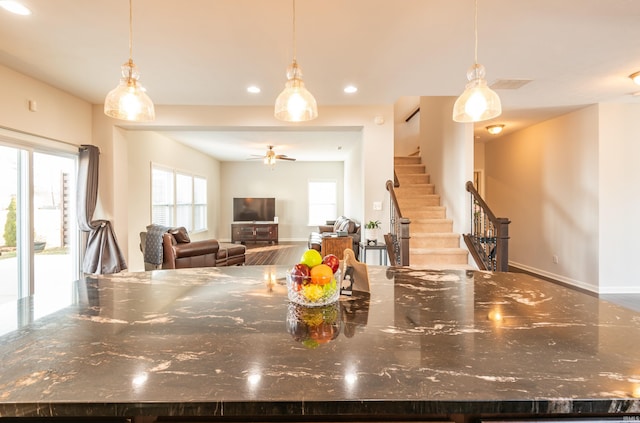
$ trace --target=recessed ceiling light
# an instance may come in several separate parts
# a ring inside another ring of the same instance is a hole
[[[634,73],[630,75],[629,76],[629,77],[635,84],[640,85],[640,71]]]
[[[252,85],[247,88],[247,92],[254,94],[260,93],[261,91],[261,90],[258,86]]]
[[[0,0],[0,6],[6,10],[12,13],[20,15],[29,15],[32,13],[30,9],[23,5],[15,1],[7,0]]]
[[[353,85],[349,85],[344,88],[344,92],[348,94],[352,94],[357,92],[358,90],[359,89],[355,86]]]

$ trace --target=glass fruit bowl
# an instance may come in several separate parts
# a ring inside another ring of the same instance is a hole
[[[339,304],[335,302],[331,304],[319,307],[309,307],[300,305],[292,302],[288,306],[286,323],[287,330],[294,340],[311,349],[316,348],[322,344],[330,342],[336,338],[339,334],[341,329],[340,308]]]
[[[339,298],[340,292],[341,272],[339,268],[334,274],[321,277],[304,277],[292,274],[290,270],[286,271],[287,289],[289,300],[295,303],[306,306],[322,306],[336,302]]]

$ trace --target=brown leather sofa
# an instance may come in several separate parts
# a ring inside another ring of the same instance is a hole
[[[217,267],[239,265],[244,265],[246,249],[244,245],[221,243],[214,239],[199,241],[191,241],[185,228],[165,228],[154,232],[155,236],[149,235],[150,239],[155,239],[157,247],[150,247],[147,252],[152,251],[148,258],[144,251],[147,243],[147,232],[140,232],[140,248],[145,258],[145,270],[189,268],[198,267]],[[156,255],[155,251],[160,255]]]
[[[243,265],[245,261],[246,246],[242,245],[220,243],[214,239],[199,241],[194,241],[179,243],[171,232],[163,234],[163,269],[172,269],[202,267],[217,267],[237,265]]]

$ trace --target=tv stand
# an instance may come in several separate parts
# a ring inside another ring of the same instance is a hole
[[[274,244],[278,244],[278,224],[271,222],[244,222],[242,223],[232,223],[231,227],[232,237],[232,242],[234,243],[239,242],[244,245],[247,242],[253,242],[266,241]]]

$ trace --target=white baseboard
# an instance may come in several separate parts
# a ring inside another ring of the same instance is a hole
[[[561,282],[565,284],[569,285],[592,292],[596,294],[640,294],[640,286],[628,287],[630,286],[607,286],[601,289],[600,288],[587,283],[568,278],[525,265],[515,262],[510,261],[509,265],[516,268]]]
[[[548,278],[558,281],[571,286],[592,292],[598,294],[598,287],[588,283],[569,278],[539,269],[528,266],[517,262],[509,261],[509,266],[516,268]]]

